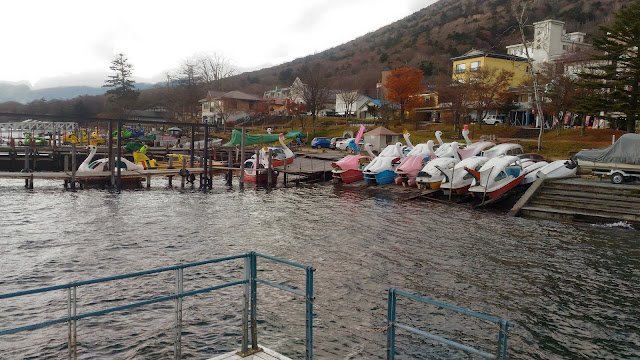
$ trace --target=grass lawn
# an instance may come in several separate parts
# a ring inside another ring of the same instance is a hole
[[[472,141],[479,141],[480,136],[495,137],[494,142],[516,142],[521,144],[526,152],[537,152],[549,160],[567,159],[581,149],[588,149],[603,148],[611,145],[613,136],[617,139],[627,132],[611,129],[586,129],[584,137],[580,135],[580,129],[563,129],[559,136],[556,129],[546,130],[543,136],[542,151],[537,151],[538,133],[535,129],[524,131],[520,127],[499,125],[498,126],[471,124],[469,128]],[[411,135],[410,139],[412,143],[416,144],[430,140],[436,141],[435,132],[439,130],[443,132],[442,141],[451,141],[455,139],[464,142],[453,129],[453,125],[438,123],[430,124],[418,130],[414,130],[414,123],[395,123],[386,127],[397,133],[402,134],[404,129],[408,129]],[[344,118],[318,118],[316,125],[316,131],[315,136],[340,137],[346,131],[357,133],[358,127],[347,126]],[[302,130],[300,120],[293,120],[288,123],[270,126],[266,125],[247,129],[247,133],[266,133],[266,129],[272,127],[273,133],[286,132],[290,130]],[[308,134],[307,145],[313,137],[311,118],[305,120],[304,132]],[[228,139],[229,133],[213,135]],[[377,126],[368,126],[367,131],[375,128]]]

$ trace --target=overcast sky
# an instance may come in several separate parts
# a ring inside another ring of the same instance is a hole
[[[162,81],[164,73],[176,69],[187,59],[199,53],[217,53],[230,60],[239,70],[253,70],[283,63],[342,44],[403,18],[435,2],[436,0],[236,0],[199,1],[85,0],[8,0],[0,2],[0,11],[3,15],[0,24],[2,55],[0,59],[0,81],[27,82],[36,88],[70,85],[102,85],[115,54],[123,51],[134,68],[133,74],[140,81]]]

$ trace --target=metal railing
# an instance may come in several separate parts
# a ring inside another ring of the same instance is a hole
[[[77,359],[78,348],[77,337],[77,321],[83,319],[166,301],[173,300],[175,307],[174,347],[174,359],[181,359],[182,309],[183,298],[238,285],[244,285],[243,300],[242,333],[241,354],[246,355],[260,351],[257,340],[257,283],[263,284],[304,297],[306,304],[306,359],[312,359],[313,355],[313,280],[314,268],[254,252],[250,253],[144,271],[71,283],[4,294],[0,294],[0,300],[60,290],[67,290],[67,317],[60,318],[22,326],[0,330],[0,336],[37,329],[61,323],[68,323],[68,359]],[[77,314],[77,294],[79,286],[85,287],[89,285],[166,272],[175,271],[175,291],[173,295],[159,297],[85,313]],[[184,269],[227,261],[244,258],[244,276],[242,280],[233,281],[222,284],[184,292],[183,275]],[[300,290],[257,277],[257,261],[258,257],[306,270],[306,282],[305,291]],[[249,328],[252,333],[249,337]]]
[[[396,328],[402,329],[418,335],[453,347],[488,359],[499,359],[506,360],[508,333],[508,329],[515,325],[507,321],[437,301],[412,294],[391,288],[388,291],[387,343],[387,360],[393,360],[395,357],[395,332]],[[450,340],[446,338],[400,323],[396,321],[396,303],[398,295],[429,304],[448,310],[478,318],[498,325],[497,351],[495,355],[482,350]]]

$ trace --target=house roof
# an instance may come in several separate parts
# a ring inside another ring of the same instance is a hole
[[[263,99],[253,95],[244,93],[240,91],[235,90],[225,93],[218,97],[225,98],[229,98],[241,100],[257,101],[261,101]]]
[[[522,57],[513,55],[505,54],[494,53],[483,50],[473,49],[464,54],[460,56],[451,58],[452,61],[464,60],[473,58],[482,57],[487,57],[501,59],[517,61],[527,61],[527,59]]]
[[[379,127],[375,129],[367,132],[366,135],[369,136],[399,136],[400,134],[392,132],[392,131],[384,127]]]

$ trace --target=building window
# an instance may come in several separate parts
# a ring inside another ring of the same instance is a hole
[[[209,109],[209,103],[207,102],[204,103],[204,107],[205,111],[207,109]]]
[[[563,45],[562,47],[564,51],[565,49],[565,51],[569,49],[568,45]]]
[[[473,61],[475,62],[471,62],[470,67],[470,71],[475,71],[479,69],[481,65],[481,62],[479,61]]]
[[[456,73],[464,73],[466,69],[466,64],[462,63],[463,64],[457,64],[455,68]]]

